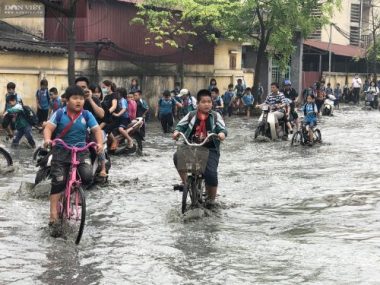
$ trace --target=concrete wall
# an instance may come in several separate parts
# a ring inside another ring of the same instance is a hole
[[[322,75],[323,78],[325,78],[326,85],[330,82],[332,87],[334,88],[338,82],[339,82],[342,89],[346,82],[346,79],[349,87],[351,87],[352,81],[355,75],[355,73],[344,73],[332,72],[330,77],[328,77],[328,72],[324,72]],[[367,74],[359,74],[359,77],[361,78],[363,85],[367,77]]]
[[[0,55],[0,110],[4,107],[4,95],[6,92],[6,84],[11,81],[16,83],[16,90],[22,96],[25,103],[33,107],[36,107],[35,98],[35,93],[39,86],[40,79],[46,78],[49,82],[49,87],[56,87],[61,95],[67,87],[67,56],[46,55],[34,54],[19,52],[2,52]],[[164,89],[173,89],[175,83],[178,79],[177,66],[174,64],[161,64],[137,65],[129,62],[103,61],[99,61],[99,81],[109,79],[115,82],[118,86],[122,86],[128,88],[131,81],[134,77],[138,79],[143,90],[145,97],[151,106],[155,106],[158,98]],[[192,94],[196,94],[198,90],[208,87],[210,78],[215,78],[222,93],[225,91],[229,83],[236,83],[237,78],[244,78],[248,86],[251,86],[253,81],[253,73],[245,72],[241,69],[233,70],[223,69],[215,70],[214,65],[185,65],[185,88],[189,89]],[[93,75],[93,61],[89,59],[84,58],[76,60],[76,71],[78,75],[84,75],[90,77]],[[219,61],[220,63],[223,59],[223,55]],[[230,45],[226,45],[227,50]]]

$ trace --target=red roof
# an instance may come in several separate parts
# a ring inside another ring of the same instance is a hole
[[[343,45],[331,43],[331,52],[336,55],[350,57],[355,57],[364,58],[365,56],[365,49],[356,46],[348,45]],[[327,42],[323,42],[315,40],[306,40],[305,39],[304,44],[321,50],[328,51],[329,49],[329,43]]]
[[[143,0],[117,0],[118,2],[122,2],[129,3],[138,4],[143,2]]]

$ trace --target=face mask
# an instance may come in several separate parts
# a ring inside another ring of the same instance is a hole
[[[105,95],[109,94],[108,93],[108,88],[102,88],[102,93]]]

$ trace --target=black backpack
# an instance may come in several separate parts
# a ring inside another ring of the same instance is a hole
[[[30,107],[26,105],[22,105],[23,109],[24,117],[28,123],[32,126],[37,126],[38,124],[38,118],[35,112]]]

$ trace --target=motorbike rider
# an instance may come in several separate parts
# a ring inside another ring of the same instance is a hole
[[[288,121],[294,121],[294,125],[295,123],[297,130],[299,127],[298,113],[296,111],[296,105],[295,101],[296,101],[298,97],[298,93],[297,92],[292,86],[292,84],[290,80],[285,80],[284,83],[284,88],[282,91],[285,97],[292,101],[289,104],[290,109],[289,112],[289,116]]]
[[[276,128],[278,131],[279,125],[279,120],[284,119],[285,119],[285,109],[287,102],[286,103],[286,98],[283,93],[279,91],[279,84],[275,82],[271,83],[271,94],[269,94],[263,104],[259,105],[257,105],[257,108],[261,108],[265,104],[269,105],[275,117],[276,122],[275,123]]]
[[[367,101],[369,101],[372,108],[376,109],[375,102],[376,101],[377,101],[376,95],[377,97],[379,93],[379,88],[377,87],[375,82],[373,81],[371,81],[370,85],[366,91],[365,91],[367,95],[366,97]]]

